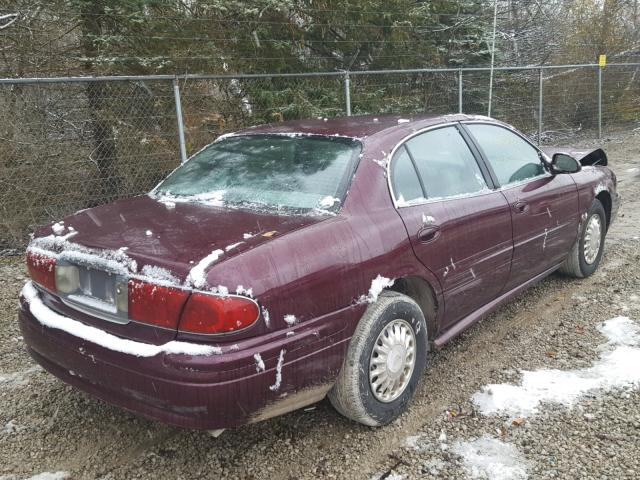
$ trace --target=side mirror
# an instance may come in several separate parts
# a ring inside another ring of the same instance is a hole
[[[576,159],[571,156],[567,154],[561,153],[557,153],[553,155],[551,164],[552,174],[565,174],[576,173],[581,170],[581,165]]]

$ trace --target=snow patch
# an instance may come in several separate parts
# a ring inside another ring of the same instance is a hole
[[[0,435],[10,435],[19,433],[27,429],[27,427],[16,423],[13,419],[6,423],[5,425],[0,431]]]
[[[150,230],[146,230],[145,235],[148,236],[152,236],[153,234],[154,233]]]
[[[451,451],[461,457],[468,476],[473,479],[504,480],[524,480],[528,478],[527,465],[522,455],[514,446],[485,435],[479,438],[469,441],[457,441]]]
[[[258,234],[248,233],[244,233],[243,236],[244,240],[245,240],[249,239],[253,237]]]
[[[297,320],[296,316],[291,314],[288,314],[284,316],[284,321],[288,324],[286,325],[292,326],[296,324]]]
[[[92,326],[87,325],[60,314],[48,308],[40,299],[37,291],[31,282],[27,282],[21,291],[29,306],[29,310],[39,323],[47,327],[63,331],[74,336],[98,345],[104,348],[138,357],[151,357],[163,353],[169,354],[204,355],[221,354],[222,350],[218,347],[179,341],[171,341],[162,345],[152,345],[118,337]]]
[[[62,235],[65,229],[64,222],[61,221],[61,222],[54,223],[51,228],[54,234],[57,235]]]
[[[247,288],[249,289],[244,288],[242,285],[238,285],[235,291],[237,295],[242,295],[247,296],[251,298],[253,298],[253,293],[252,288]]]
[[[427,225],[431,225],[435,224],[435,219],[434,217],[430,215],[425,215],[423,212],[422,217],[422,224],[426,226]]]
[[[28,369],[16,372],[5,374],[0,373],[0,388],[13,388],[21,386],[28,384],[30,376],[36,372],[41,371],[41,367],[35,366]]]
[[[154,283],[172,285],[178,285],[180,282],[178,278],[173,275],[170,271],[164,268],[156,266],[148,265],[144,265],[141,270],[141,274],[146,279],[150,280]]]
[[[399,124],[408,123],[410,122],[410,119],[401,118],[397,120],[398,125]]]
[[[393,285],[395,280],[384,277],[378,274],[372,281],[369,291],[368,295],[362,295],[359,300],[360,303],[374,303],[378,298],[380,294],[384,289]]]
[[[203,288],[206,284],[206,280],[205,271],[211,264],[217,261],[220,256],[224,253],[222,249],[216,249],[199,261],[197,265],[192,268],[188,274],[186,282],[191,285],[197,288]]]
[[[256,369],[258,373],[265,371],[265,366],[264,362],[259,353],[254,354],[254,356],[256,364]]]
[[[340,199],[337,198],[332,196],[326,196],[321,199],[320,199],[319,203],[320,207],[325,208],[331,208],[336,203],[340,203]]]
[[[472,400],[483,415],[508,415],[513,418],[530,416],[538,413],[540,404],[544,402],[550,402],[570,407],[586,393],[626,387],[640,387],[640,369],[636,366],[640,365],[640,327],[627,317],[615,317],[601,324],[598,329],[607,339],[607,343],[602,346],[600,357],[590,367],[572,370],[545,369],[534,371],[524,371],[521,385],[501,384],[493,384],[487,385],[473,395]]]
[[[226,253],[227,252],[231,250],[244,243],[244,241],[242,241],[226,246],[225,249]]]
[[[269,312],[264,306],[262,307],[261,308],[262,314],[265,324],[265,325],[269,330],[270,326],[270,321]]]
[[[388,162],[389,161],[385,158],[381,159],[383,160],[373,159],[372,160],[372,161],[381,167],[386,170]]]
[[[229,291],[228,287],[221,285],[217,285],[219,286],[213,289],[216,293],[217,293],[224,297],[228,296],[229,295]]]
[[[28,478],[24,480],[64,480],[70,478],[70,473],[65,471],[58,471],[56,472],[44,472]]]
[[[31,241],[27,249],[29,251],[54,258],[60,260],[65,260],[70,262],[83,264],[94,268],[125,275],[129,273],[136,273],[138,269],[137,262],[126,255],[125,252],[126,248],[122,248],[117,250],[101,250],[93,249],[77,244],[68,241],[68,239],[76,235],[78,231],[73,231],[63,236],[56,236],[52,235],[36,238]]]
[[[282,380],[282,369],[284,362],[284,356],[287,350],[283,349],[280,352],[279,358],[276,367],[276,376],[275,383],[269,387],[271,391],[275,391],[279,390]]]
[[[359,298],[358,303],[373,303],[377,301],[379,295],[385,288],[390,287],[394,284],[395,280],[384,277],[378,274],[372,281],[369,291],[368,295],[363,295]]]
[[[149,196],[155,200],[165,204],[169,203],[173,203],[175,208],[175,203],[201,203],[206,205],[220,207],[224,206],[224,197],[226,193],[226,190],[218,190],[214,191],[191,195],[172,195],[171,193],[157,192],[152,192]]]

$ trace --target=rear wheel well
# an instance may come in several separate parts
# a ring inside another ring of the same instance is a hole
[[[431,341],[434,338],[437,330],[436,320],[438,307],[436,298],[433,290],[427,281],[419,277],[405,277],[396,279],[394,283],[389,289],[408,296],[416,302],[420,308],[426,320],[428,337]]]
[[[610,194],[606,191],[601,191],[595,198],[600,201],[604,208],[606,217],[606,226],[608,231],[610,223],[611,218],[612,202]]]

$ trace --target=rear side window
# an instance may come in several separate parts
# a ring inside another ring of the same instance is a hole
[[[414,200],[424,199],[422,188],[415,169],[411,160],[404,146],[402,146],[393,157],[391,165],[391,176],[393,189],[396,199],[400,204]]]
[[[498,126],[485,124],[467,124],[466,126],[475,138],[493,169],[500,184],[505,185],[522,181],[542,175],[545,171],[537,150],[518,135],[507,129]]]
[[[413,138],[406,143],[407,148],[414,159],[429,199],[476,193],[487,188],[486,183],[479,167],[471,151],[456,127],[445,127],[428,131]]]

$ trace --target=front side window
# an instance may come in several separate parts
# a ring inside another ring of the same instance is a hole
[[[456,127],[445,127],[425,132],[409,140],[405,145],[415,162],[426,192],[427,198],[430,199],[477,193],[488,188],[479,167],[471,151]]]
[[[500,184],[505,185],[519,182],[542,175],[545,171],[538,152],[535,148],[518,135],[503,127],[485,124],[467,124],[466,126],[475,138],[493,169]]]
[[[222,206],[229,206],[303,211],[316,208],[337,210],[344,200],[361,148],[360,141],[338,137],[266,135],[242,135],[215,142],[196,154],[164,180],[154,191],[155,195],[195,201],[209,201]]]

